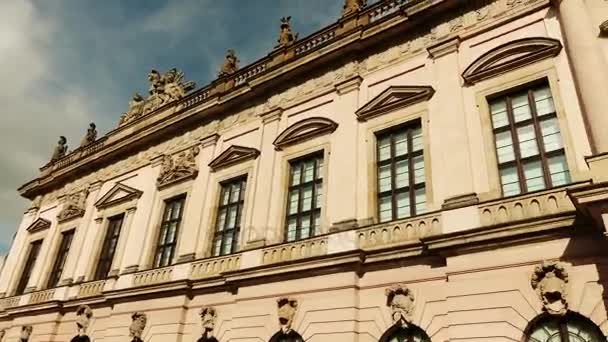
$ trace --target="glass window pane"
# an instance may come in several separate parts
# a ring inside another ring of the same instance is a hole
[[[176,239],[176,234],[178,222],[173,222],[169,225],[169,229],[167,231],[166,240],[165,238],[165,243],[173,243]]]
[[[531,113],[529,105],[527,93],[523,93],[516,96],[511,99],[511,103],[513,111],[513,114],[515,122],[520,122],[531,118]]]
[[[293,164],[291,168],[291,184],[289,185],[296,185],[300,184],[301,172],[301,164],[299,163],[295,163],[297,164]]]
[[[320,211],[317,211],[314,215],[314,235],[318,235],[322,232],[320,230],[321,222],[320,215]]]
[[[550,119],[541,121],[540,124],[541,132],[543,136],[543,143],[546,151],[548,152],[556,150],[563,148],[563,145],[559,128],[558,120],[555,118]]]
[[[517,169],[514,167],[507,167],[509,168],[504,168],[500,170],[501,183],[502,185],[504,195],[507,196],[515,195],[520,193],[519,178],[518,180]]]
[[[244,199],[246,188],[246,181],[244,180],[240,182],[241,186],[240,198],[238,198],[242,201],[244,201]]]
[[[222,197],[220,202],[222,206],[223,205],[227,205],[229,201],[229,191],[227,191],[227,187],[225,185],[223,188],[222,186],[221,197]]]
[[[238,183],[233,183],[231,187],[231,203],[235,203],[239,201],[240,195],[240,184]]]
[[[306,215],[301,218],[301,223],[300,238],[304,239],[310,237],[311,225],[311,218],[307,215]]]
[[[538,89],[534,91],[534,96],[536,108],[538,116],[541,116],[555,113],[555,109],[551,93],[549,87],[545,85],[545,87]]]
[[[180,213],[182,205],[182,200],[176,200],[174,203],[174,207],[173,207],[171,219],[177,219],[180,217]]]
[[[412,145],[413,151],[419,151],[423,149],[422,129],[419,127],[412,130]]]
[[[232,247],[232,235],[230,234],[226,234],[228,235],[224,236],[224,244],[222,252],[223,255],[229,254],[233,251],[231,251]]]
[[[394,134],[395,144],[395,156],[401,156],[407,154],[407,138],[406,131],[401,131],[399,132]]]
[[[228,219],[227,228],[229,229],[233,229],[236,225],[237,212],[237,208],[236,206],[232,206],[229,208],[228,215]]]
[[[379,201],[379,212],[380,222],[384,222],[392,220],[392,209],[391,196],[389,195],[390,196],[385,196],[380,198]]]
[[[517,133],[519,141],[521,157],[524,158],[531,156],[539,155],[538,143],[537,145],[536,137],[534,129],[534,126],[531,124],[523,127],[517,128]]]
[[[304,173],[303,182],[309,182],[313,180],[314,178],[314,174],[315,164],[314,160],[310,160],[305,162],[304,167]]]
[[[405,193],[400,193],[396,195],[397,205],[397,218],[403,218],[408,217],[411,215],[410,208],[410,204],[409,193],[407,192],[403,192]]]
[[[216,238],[215,242],[214,243],[214,250],[213,255],[215,256],[219,256],[221,251],[221,242],[222,242],[220,238]]]
[[[316,209],[320,209],[322,204],[322,194],[323,188],[322,183],[316,185],[316,200],[315,207]]]
[[[426,212],[426,193],[425,188],[420,188],[422,189],[417,189],[415,192],[415,198],[416,204],[415,208],[416,214],[422,214]]]
[[[382,192],[391,190],[391,165],[389,164],[390,165],[381,166],[379,169],[379,191]]]
[[[386,135],[381,137],[378,139],[378,159],[379,161],[383,161],[391,158],[390,145],[390,135]]]
[[[296,239],[296,235],[297,223],[296,218],[291,218],[290,220],[289,218],[288,225],[287,240],[289,241],[293,241]]]
[[[545,185],[543,175],[542,166],[540,161],[533,161],[524,163],[523,167],[524,171],[524,175],[526,182],[527,190],[530,191],[540,190],[545,188]]]
[[[424,160],[423,156],[418,156],[413,159],[414,168],[414,172],[415,184],[420,184],[425,182],[425,169]]]
[[[316,179],[321,179],[323,178],[322,173],[323,163],[323,159],[324,158],[320,157],[318,158],[317,159],[317,166],[316,175]]]
[[[304,187],[302,191],[302,211],[310,211],[312,207],[313,188],[311,184],[308,186]]]
[[[571,183],[570,175],[566,159],[564,155],[556,156],[548,159],[549,171],[551,177],[551,181],[553,186],[559,186]]]
[[[499,163],[503,163],[511,161],[515,159],[515,157],[511,135],[512,134],[508,131],[500,133],[497,133],[495,138],[496,140],[497,155]]]
[[[218,214],[216,228],[217,231],[221,231],[224,229],[225,223],[226,213],[226,209],[223,209],[218,212]]]
[[[409,169],[408,160],[404,160],[397,162],[395,165],[395,170],[396,176],[395,185],[397,189],[409,186]]]
[[[288,214],[294,214],[298,212],[298,210],[299,190],[295,189],[297,190],[292,190],[289,195],[289,203]]]
[[[503,99],[499,101],[493,102],[490,106],[491,113],[492,117],[493,128],[498,128],[506,126],[509,124],[508,120],[506,103]]]

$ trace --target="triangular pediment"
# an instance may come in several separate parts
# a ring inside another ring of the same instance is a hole
[[[547,58],[556,56],[561,50],[562,46],[559,40],[542,37],[534,37],[515,40],[499,46],[485,53],[468,66],[462,75],[466,83],[473,84],[481,80],[483,80]]]
[[[33,233],[41,231],[50,228],[51,224],[51,222],[50,221],[43,218],[38,218],[26,229],[28,232]]]
[[[247,147],[235,145],[231,145],[217,157],[209,163],[210,168],[214,171],[248,160],[257,158],[260,153],[260,151],[254,148]]]
[[[136,189],[120,183],[117,183],[103,196],[94,204],[99,209],[119,204],[141,196],[142,191]]]
[[[430,86],[391,86],[385,90],[355,112],[357,118],[361,121],[399,109],[421,102],[430,100],[434,93],[434,89]]]
[[[331,133],[337,129],[338,125],[337,123],[327,118],[319,117],[313,117],[311,118],[305,119],[295,123],[280,133],[273,143],[275,145],[275,149],[280,150],[284,147],[310,139],[324,134]]]

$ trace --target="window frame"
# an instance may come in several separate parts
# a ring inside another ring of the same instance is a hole
[[[108,223],[107,223],[101,247],[93,275],[93,280],[100,280],[107,279],[109,274],[112,270],[112,265],[118,249],[121,234],[125,225],[126,213],[122,213],[110,217],[107,219]],[[104,256],[111,240],[115,240],[113,250],[110,256]],[[107,270],[102,273],[102,262],[105,262]],[[112,224],[117,221],[121,222],[117,227]],[[110,236],[110,232],[116,232],[112,236]]]
[[[245,208],[245,203],[247,192],[248,174],[246,173],[239,176],[235,177],[219,182],[219,197],[217,201],[218,205],[216,209],[216,213],[213,228],[213,233],[211,249],[211,256],[215,257],[233,254],[237,252],[240,242],[240,235],[242,231],[242,225]],[[223,205],[222,200],[225,192],[225,186],[231,186],[238,182],[239,184],[239,200],[235,202],[230,201],[232,196],[231,191],[226,190],[230,192],[228,202],[227,204]],[[228,219],[230,208],[236,206],[237,216],[235,219],[235,228],[227,229]],[[228,229],[232,235],[232,240],[230,252],[226,254],[221,253],[223,252],[225,244],[225,239]],[[224,226],[220,232],[218,229],[218,223],[220,219],[220,212],[225,209]],[[219,233],[221,242],[219,250],[217,254],[215,252],[217,238]]]
[[[532,335],[538,327],[542,327],[544,324],[551,323],[552,321],[557,323],[559,327],[559,331],[560,339],[564,342],[570,341],[569,335],[569,331],[567,326],[568,322],[575,322],[581,325],[585,325],[593,331],[593,333],[605,339],[606,337],[597,324],[587,317],[573,311],[569,311],[563,316],[553,316],[546,313],[541,314],[534,318],[528,325],[524,331],[522,341],[525,342],[533,342]]]
[[[60,284],[62,275],[64,271],[72,244],[75,236],[76,228],[72,228],[61,232],[61,237],[59,243],[58,249],[55,253],[53,264],[46,283],[46,288],[49,289],[57,287]],[[70,236],[68,241],[66,240],[66,236]]]
[[[161,214],[160,223],[156,239],[152,263],[152,268],[160,268],[172,265],[176,255],[178,246],[180,229],[183,222],[187,196],[186,193],[171,197],[163,201],[163,207]],[[163,235],[163,227],[165,224],[168,226],[175,221],[177,222],[174,234],[173,235],[173,241],[169,243],[161,243],[161,239]],[[166,214],[169,207],[168,203],[181,202],[179,215],[177,219],[170,219],[167,221],[164,220]],[[162,261],[162,256],[165,252],[166,248],[172,248],[166,265],[157,264],[157,261]],[[161,257],[159,260],[158,256],[161,249],[162,249]]]
[[[28,250],[27,255],[20,273],[21,275],[18,279],[14,292],[15,296],[24,294],[28,284],[31,279],[31,276],[35,268],[37,260],[39,260],[44,238],[40,238],[32,241],[28,244]],[[34,245],[38,246],[37,247],[36,254],[34,257],[32,253]],[[27,272],[27,278],[25,276]],[[24,271],[28,270],[28,272]]]

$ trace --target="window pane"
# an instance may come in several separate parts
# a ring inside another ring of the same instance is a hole
[[[498,162],[503,163],[511,161],[515,159],[515,157],[511,135],[512,134],[508,131],[500,133],[496,133],[496,143]]]
[[[390,150],[390,135],[386,135],[378,139],[378,159],[379,161],[383,161],[389,159],[390,159],[391,155]]]
[[[309,182],[313,180],[314,176],[315,163],[314,160],[309,160],[311,161],[306,161],[304,165],[304,173],[303,182]]]
[[[220,250],[221,246],[221,242],[222,242],[220,238],[216,238],[214,244],[214,250],[213,255],[215,256],[219,256],[221,251]]]
[[[303,188],[302,193],[302,211],[310,211],[312,207],[312,202],[313,190],[312,185],[310,185]]]
[[[410,204],[409,193],[407,192],[403,192],[405,193],[401,193],[397,194],[396,198],[397,202],[397,218],[403,218],[408,217],[411,215],[410,208]]]
[[[415,184],[420,184],[425,182],[425,175],[424,160],[423,156],[419,156],[414,158],[413,162],[414,166],[414,170]]]
[[[216,225],[216,229],[217,231],[221,231],[224,229],[225,223],[226,213],[226,209],[221,209],[218,213],[217,221]]]
[[[231,191],[231,195],[230,199],[231,203],[235,203],[239,201],[240,197],[240,182],[232,184]]]
[[[297,163],[297,164],[292,165],[291,170],[291,185],[296,185],[300,184],[301,172],[301,164]]]
[[[324,158],[321,157],[317,158],[317,162],[316,179],[321,179],[323,178],[322,173],[323,163],[323,159]]]
[[[391,196],[389,195],[390,196],[385,196],[380,198],[379,201],[379,210],[380,222],[384,222],[392,220],[392,209]]]
[[[379,169],[379,191],[382,192],[391,190],[391,165],[389,164],[390,165],[381,166]]]
[[[422,128],[418,127],[412,130],[412,145],[413,151],[419,151],[423,149]]]
[[[527,93],[523,93],[516,96],[511,99],[511,103],[513,108],[513,114],[515,122],[520,122],[531,118],[531,113],[529,105]]]
[[[571,181],[567,163],[564,155],[554,156],[556,157],[549,158],[548,162],[549,166],[549,172],[551,176],[552,186],[559,186],[571,183]]]
[[[526,126],[518,128],[517,133],[519,141],[521,157],[524,158],[531,156],[534,156],[539,154],[538,146],[534,129],[534,126],[531,124]]]
[[[549,87],[545,86],[545,87],[538,89],[534,91],[534,96],[536,108],[538,116],[541,116],[555,113],[555,109],[551,93]]]
[[[288,229],[287,240],[290,241],[294,241],[296,238],[296,236],[297,222],[295,218],[291,218],[288,222]]]
[[[221,205],[227,205],[229,201],[229,196],[230,194],[226,187],[222,187],[222,188]]]
[[[503,189],[503,194],[506,196],[515,195],[520,193],[519,178],[518,180],[517,169],[514,167],[507,167],[509,168],[504,168],[500,170],[501,182]]]
[[[165,243],[171,243],[175,242],[175,240],[178,222],[172,222],[169,226],[169,227],[166,240],[165,239]]]
[[[506,126],[509,124],[508,120],[506,104],[504,100],[493,102],[490,106],[492,118],[493,127],[498,128]]]
[[[307,215],[306,215],[301,218],[301,223],[300,238],[302,239],[310,237],[311,222],[311,218]]]
[[[553,118],[548,120],[544,120],[540,122],[541,131],[543,136],[543,141],[545,149],[548,152],[556,150],[563,148],[563,145],[560,132],[558,123],[557,118]]]
[[[401,188],[409,186],[409,169],[408,160],[402,160],[404,161],[400,161],[395,164],[395,169],[396,177],[395,184],[396,188]]]
[[[320,209],[321,208],[322,200],[322,194],[323,188],[322,183],[318,183],[316,187],[316,194],[315,207],[316,209]]]
[[[291,191],[289,197],[289,203],[288,214],[293,214],[297,213],[298,209],[299,192],[300,191],[296,189]]]
[[[222,252],[223,255],[230,254],[232,250],[232,235],[230,234],[226,234],[225,236],[223,249]]]
[[[407,154],[407,138],[406,131],[401,131],[395,134],[394,133],[395,145],[395,156],[401,156]]]
[[[416,206],[415,207],[416,214],[422,214],[426,212],[426,193],[425,188],[421,188],[416,190],[415,195]]]
[[[528,191],[532,191],[544,189],[545,187],[541,162],[539,161],[532,161],[524,164],[523,168],[524,170],[524,176],[526,180],[526,184]]]
[[[321,221],[320,216],[320,211],[317,211],[314,215],[313,220],[314,218],[314,225],[313,223],[314,229],[314,235],[318,235],[321,233],[320,230]]]
[[[179,218],[182,204],[182,200],[178,200],[174,202],[174,205],[171,217],[173,219],[177,219]]]
[[[228,220],[227,227],[228,229],[232,229],[235,227],[237,218],[237,213],[238,207],[236,206],[231,206],[228,212]]]

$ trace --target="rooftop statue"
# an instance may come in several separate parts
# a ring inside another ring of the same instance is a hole
[[[239,61],[233,49],[228,49],[227,52],[224,63],[221,68],[218,74],[219,77],[222,77],[234,74],[238,69],[238,65]]]
[[[280,36],[278,40],[279,45],[276,47],[279,48],[288,47],[294,44],[298,38],[298,34],[293,33],[290,26],[290,22],[291,16],[281,18],[281,25]]]
[[[90,123],[89,127],[85,136],[82,140],[80,146],[83,147],[88,145],[94,142],[97,138],[97,132],[95,123]]]
[[[58,144],[55,148],[53,154],[51,158],[51,162],[53,162],[62,158],[66,155],[68,147],[67,144],[67,140],[64,136],[60,136],[58,143]]]
[[[151,70],[147,77],[150,84],[148,97],[144,98],[137,92],[129,103],[128,111],[122,115],[119,125],[123,125],[155,110],[167,104],[182,98],[189,92],[195,88],[195,83],[191,81],[184,82],[184,73],[174,67],[162,75],[158,70]]]
[[[359,11],[360,10],[366,5],[366,1],[364,0],[345,0],[345,3],[343,9],[342,16],[346,16]]]

